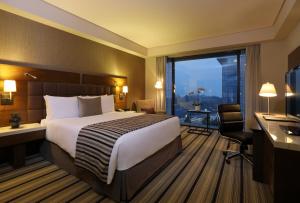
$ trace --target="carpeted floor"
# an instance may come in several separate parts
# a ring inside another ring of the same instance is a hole
[[[224,203],[229,202],[272,202],[272,197],[268,188],[264,185],[252,180],[252,167],[248,162],[237,159],[232,160],[230,164],[226,164],[222,152],[228,145],[228,141],[215,132],[210,136],[197,135],[187,133],[187,128],[182,126],[183,152],[179,156],[133,198],[132,202],[220,202]],[[75,177],[70,175],[56,166],[38,156],[29,157],[26,162],[26,166],[17,170],[13,170],[7,163],[0,166],[0,202],[89,202],[112,202],[110,199],[94,192],[88,185]],[[230,147],[235,150],[239,147],[234,144]]]

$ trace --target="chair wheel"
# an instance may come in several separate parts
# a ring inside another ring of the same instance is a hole
[[[229,164],[230,164],[230,160],[226,159],[226,163]]]

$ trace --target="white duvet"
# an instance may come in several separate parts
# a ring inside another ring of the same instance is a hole
[[[111,183],[116,169],[120,170],[125,170],[137,164],[156,152],[163,147],[175,139],[180,133],[179,119],[176,117],[172,118],[135,131],[125,134],[118,139],[113,148],[110,160],[108,173],[107,184]],[[141,115],[141,113],[127,112],[110,112],[99,115],[77,118],[69,118],[49,120],[42,120],[42,125],[46,125],[46,136],[48,140],[58,145],[75,159],[76,145],[77,138],[81,128],[91,124],[129,117]]]

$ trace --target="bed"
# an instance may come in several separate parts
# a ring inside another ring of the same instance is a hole
[[[75,165],[76,141],[79,133],[83,127],[92,124],[113,121],[119,119],[133,118],[141,115],[140,113],[130,112],[116,112],[112,111],[98,115],[78,118],[76,117],[48,120],[42,120],[42,124],[46,126],[47,130],[47,139],[41,147],[41,151],[45,158],[53,162],[67,171],[89,183],[97,192],[105,194],[117,201],[128,201],[163,168],[175,158],[181,151],[181,142],[179,126],[179,121],[177,117],[173,117],[143,128],[127,133],[118,139],[113,148],[110,159],[107,180],[106,182],[102,181],[91,172]],[[54,96],[94,95],[105,94],[111,94],[113,87],[103,86],[86,85],[55,83],[29,82],[28,87],[28,115],[29,119],[38,119],[45,118],[45,105],[43,102],[43,95],[50,94]]]

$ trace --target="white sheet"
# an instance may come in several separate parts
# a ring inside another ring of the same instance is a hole
[[[107,184],[111,183],[116,169],[121,170],[125,170],[133,166],[142,161],[175,139],[180,133],[179,119],[176,117],[172,118],[138,130],[126,134],[118,139],[113,148],[110,160],[108,173]],[[76,146],[77,137],[81,128],[91,124],[122,118],[137,116],[143,113],[125,112],[110,112],[100,115],[78,118],[69,118],[50,120],[42,120],[41,124],[47,126],[46,131],[47,131],[46,136],[48,140],[56,144],[75,158]]]

